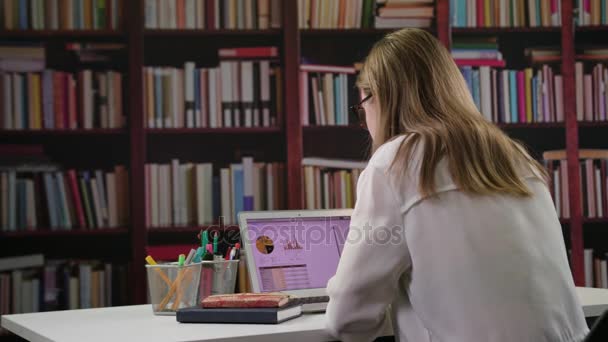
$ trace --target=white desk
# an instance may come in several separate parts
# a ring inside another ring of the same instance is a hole
[[[324,314],[310,314],[276,325],[205,324],[181,324],[176,321],[174,316],[154,316],[149,305],[119,307],[12,315],[2,316],[2,326],[25,339],[35,342],[56,341],[60,342],[83,341],[95,342],[142,341],[150,342],[161,341],[206,341],[210,340],[225,341],[287,341],[293,342],[306,341],[326,341],[332,339],[324,330]],[[577,288],[577,292],[581,300],[586,317],[596,316],[608,308],[608,289]]]

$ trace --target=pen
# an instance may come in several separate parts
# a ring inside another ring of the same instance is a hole
[[[239,259],[240,257],[240,243],[236,243],[235,246],[235,254],[233,258],[234,259]]]
[[[191,263],[192,263],[194,256],[195,258],[196,252],[194,249],[191,249],[189,252],[187,258],[186,256],[185,264],[187,265]]]
[[[213,254],[216,255],[218,254],[218,245],[219,233],[216,232],[213,238]]]
[[[232,249],[233,248],[229,246],[227,249],[225,256],[225,260],[230,260],[232,253],[231,255]]]
[[[159,275],[167,285],[171,286],[172,284],[171,280],[168,278],[162,270],[158,268],[154,268],[154,269]],[[145,259],[148,264],[151,265],[158,265],[154,259],[150,256],[148,255]]]

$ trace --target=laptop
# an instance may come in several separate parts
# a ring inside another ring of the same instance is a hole
[[[329,300],[326,290],[327,282],[336,272],[339,260],[347,237],[352,209],[332,209],[330,210],[298,210],[243,212],[239,213],[239,225],[252,291],[256,293],[271,292],[281,292],[297,296],[303,305],[303,312],[319,312],[324,311]]]

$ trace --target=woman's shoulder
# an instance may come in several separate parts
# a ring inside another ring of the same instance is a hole
[[[407,137],[407,135],[400,135],[386,142],[377,149],[367,164],[374,167],[384,169],[390,167],[404,141]]]

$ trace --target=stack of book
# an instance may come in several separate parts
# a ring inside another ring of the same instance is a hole
[[[153,0],[145,0],[145,29],[204,29],[208,30],[231,29],[259,29],[280,28],[282,24],[282,0],[243,0],[235,1],[213,0],[167,0],[163,1]]]
[[[608,151],[604,150],[580,150],[580,166],[579,170],[581,178],[581,203],[583,216],[589,218],[602,218],[608,216],[608,202],[606,193],[608,182],[607,177]],[[568,193],[568,175],[565,151],[548,151],[542,154],[551,177],[550,189],[555,203],[558,214],[563,218],[570,218],[570,209]]]
[[[43,256],[38,254],[16,257],[0,258],[0,314],[13,314],[70,309],[96,308],[127,304],[127,265],[93,261],[50,260],[45,263]]]
[[[348,29],[369,28],[373,27],[373,16],[375,4],[375,0],[326,0],[322,1],[308,0],[298,0],[298,21],[300,29]]]
[[[584,250],[584,259],[585,287],[605,288],[608,289],[608,253],[605,251],[596,250],[589,248]]]
[[[582,26],[591,26],[608,25],[608,0],[575,0],[575,6],[577,15],[575,17],[577,25]]]
[[[84,30],[119,29],[122,15],[123,5],[122,0],[88,0],[72,1],[50,0],[5,0],[0,3],[0,28],[8,30]]]
[[[41,72],[17,73],[0,72],[0,95],[2,102],[0,109],[0,124],[2,129],[29,130],[50,129],[74,129],[117,128],[124,127],[126,121],[123,116],[122,103],[122,75],[116,71],[96,72],[89,70],[82,70],[75,74],[51,70],[45,70]]]
[[[462,73],[477,106],[483,115],[490,121],[497,123],[508,123],[564,122],[562,75],[553,75],[553,71],[548,65],[544,65],[535,71],[531,68],[519,70],[495,69],[485,65],[475,69],[469,66],[460,67]]]
[[[61,171],[58,166],[50,164],[43,165],[23,165],[0,168],[0,193],[2,194],[0,216],[2,231],[36,230],[43,227],[51,230],[92,229],[125,226],[129,220],[128,174],[124,166],[116,166],[112,172],[105,172],[101,170],[77,172],[73,169]]]
[[[557,64],[561,63],[562,59],[561,54],[561,47],[550,46],[548,47],[533,47],[524,49],[524,54],[527,58],[531,64]]]
[[[496,37],[481,37],[469,38],[461,37],[454,40],[451,53],[457,65],[462,66],[480,66],[503,67],[505,66],[505,62],[501,53],[498,48],[498,41]]]
[[[303,158],[302,162],[304,178],[304,186],[303,201],[306,205],[306,209],[323,209],[346,208],[353,208],[356,200],[356,184],[361,171],[366,167],[366,163],[358,161],[337,160],[318,158]]]
[[[561,26],[561,0],[544,0],[540,1],[528,0],[502,0],[498,1],[490,0],[450,0],[452,26],[457,27],[539,27]]]
[[[576,97],[576,112],[578,121],[607,121],[608,92],[605,90],[608,85],[608,68],[603,64],[599,63],[590,68],[588,73],[585,72],[585,65],[581,62],[576,62],[575,67]]]
[[[255,163],[251,157],[244,157],[241,163],[232,164],[228,167],[219,169],[219,176],[213,174],[213,166],[209,163],[181,163],[177,160],[172,160],[171,164],[147,164],[145,168],[146,176],[146,207],[148,227],[188,226],[195,225],[201,226],[218,222],[213,218],[224,217],[224,223],[236,223],[238,212],[245,210],[276,210],[284,207],[284,165],[280,163]]]
[[[268,127],[277,125],[277,119],[282,111],[282,74],[280,66],[274,64],[274,59],[277,55],[277,48],[272,47],[220,49],[221,62],[218,68],[197,68],[194,62],[186,62],[183,69],[164,67],[144,67],[145,107],[148,128],[185,128],[256,127]]]
[[[348,125],[356,122],[357,118],[351,118],[348,109],[349,105],[355,101],[358,95],[354,86],[354,76],[356,72],[355,67],[339,66],[313,65],[300,65],[300,109],[302,122],[303,126],[312,125],[325,126]]]
[[[377,14],[375,18],[375,28],[397,28],[410,27],[425,28],[431,26],[434,15],[434,0],[378,0],[378,7]]]

